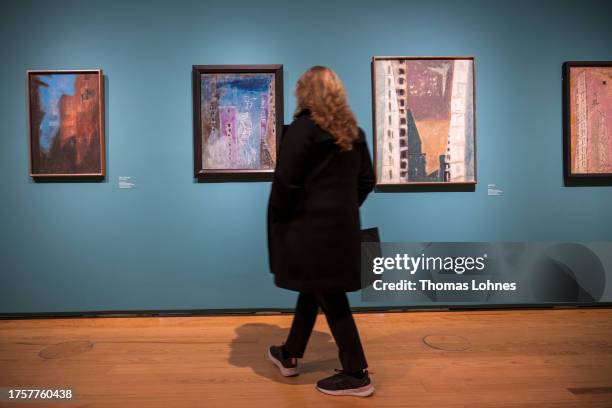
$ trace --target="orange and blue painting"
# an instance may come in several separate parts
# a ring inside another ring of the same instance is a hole
[[[374,93],[376,165],[377,185],[433,184],[442,183],[476,183],[475,119],[474,106],[474,59],[469,57],[461,58],[377,57],[373,59],[375,95]]]
[[[31,176],[102,176],[104,172],[103,145],[104,147],[102,104],[101,71],[69,71],[65,72],[41,71],[29,71],[28,76],[30,111],[30,142]]]
[[[275,168],[276,153],[275,73],[203,73],[201,77],[201,111],[202,169],[253,170],[271,170]]]
[[[570,70],[570,153],[570,174],[577,175],[612,175],[612,121],[612,70],[611,66],[573,66]]]

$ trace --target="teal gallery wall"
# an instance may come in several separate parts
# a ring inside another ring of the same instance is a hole
[[[284,64],[285,120],[288,124],[295,105],[291,91],[299,74],[314,64],[330,65],[343,78],[353,108],[372,145],[370,58],[375,55],[470,55],[476,58],[476,115],[479,182],[474,192],[373,193],[362,209],[363,226],[380,226],[383,240],[399,242],[452,241],[612,241],[612,187],[564,187],[562,173],[562,108],[561,66],[565,60],[612,60],[612,3],[608,1],[308,1],[3,1],[0,16],[0,167],[2,199],[0,209],[0,313],[136,310],[284,308],[294,305],[295,294],[275,287],[267,268],[265,213],[270,183],[196,183],[193,176],[191,65],[197,64]],[[107,178],[102,183],[35,183],[28,176],[27,119],[25,80],[26,69],[70,69],[103,68],[105,76],[106,110]],[[128,191],[118,189],[118,176],[130,176],[137,187]],[[497,197],[487,195],[488,183],[495,183],[505,194]],[[374,305],[361,302],[358,293],[352,296],[354,306]]]

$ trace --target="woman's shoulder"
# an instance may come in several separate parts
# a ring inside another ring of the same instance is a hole
[[[296,119],[301,118],[306,118],[310,119],[311,114],[311,110],[307,108],[303,108],[294,114],[294,118]]]
[[[289,126],[294,126],[302,128],[312,128],[316,127],[316,123],[312,119],[310,115],[310,110],[304,109],[299,112],[295,114],[292,122]]]
[[[291,133],[296,133],[308,138],[312,142],[319,142],[329,140],[333,140],[333,136],[319,126],[312,118],[309,110],[305,109],[296,114],[290,126],[291,130]]]
[[[288,125],[283,126],[281,140],[287,140],[291,143],[297,142],[302,143],[305,141],[314,139],[316,131],[316,125],[307,115],[295,116],[292,122]]]
[[[307,136],[311,136],[313,142],[334,141],[334,137],[328,132],[320,127],[311,117],[311,111],[308,109],[303,109],[293,116],[294,118],[290,125],[284,127],[285,132],[291,127],[291,133],[295,133],[306,134]],[[364,130],[358,126],[358,132],[357,137],[354,141],[354,144],[366,145],[366,135]]]
[[[357,127],[358,131],[358,135],[354,142],[354,143],[359,144],[366,144],[366,137],[365,132],[361,127]]]

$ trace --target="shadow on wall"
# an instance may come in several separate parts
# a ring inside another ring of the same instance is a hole
[[[283,377],[278,371],[277,367],[270,362],[267,357],[268,346],[281,344],[287,337],[290,328],[281,328],[280,326],[261,323],[251,323],[239,326],[236,330],[236,337],[231,341],[230,348],[229,363],[238,367],[250,367],[255,374],[277,382],[296,385],[305,384],[314,384],[319,380],[330,375],[334,374],[334,368],[340,368],[341,365],[337,357],[337,347],[330,334],[314,330],[311,336],[303,359],[299,361],[298,367],[300,375],[296,377]]]

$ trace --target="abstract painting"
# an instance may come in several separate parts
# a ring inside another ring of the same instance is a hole
[[[34,177],[103,177],[105,173],[104,154],[104,131],[103,74],[101,70],[80,70],[78,71],[28,71],[29,119],[30,175]]]
[[[196,121],[196,161],[196,177],[203,180],[258,180],[271,179],[275,166],[278,141],[277,136],[277,129],[282,129],[282,65],[267,66],[194,66],[194,101]]]
[[[373,91],[375,170],[377,187],[388,185],[393,186],[416,184],[476,184],[474,73],[474,59],[470,57],[374,57],[372,61],[372,79]]]
[[[612,62],[579,62],[566,62],[564,72],[565,94],[564,112],[565,120],[565,134],[566,176],[578,178],[585,177],[612,177]]]

